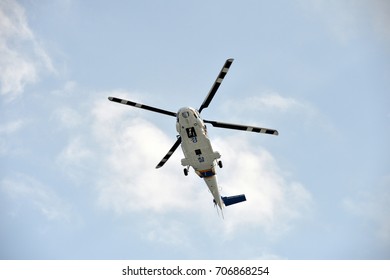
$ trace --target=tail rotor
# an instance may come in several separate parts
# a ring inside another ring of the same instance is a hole
[[[219,207],[215,200],[213,200],[214,204],[214,208],[216,208],[217,213],[218,217],[222,216],[222,219],[224,219],[223,209]],[[221,211],[221,215],[220,214]]]

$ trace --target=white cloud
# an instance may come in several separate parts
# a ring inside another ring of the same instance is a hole
[[[78,88],[78,86],[77,82],[70,80],[71,81],[66,81],[66,82],[62,88],[52,91],[52,94],[59,96],[63,96],[70,95],[75,92]]]
[[[22,128],[25,123],[26,122],[20,119],[18,120],[11,121],[9,122],[4,124],[0,124],[0,135],[7,135],[12,134],[18,131]]]
[[[242,98],[238,101],[233,99],[224,102],[222,106],[223,113],[228,116],[232,116],[239,119],[243,119],[247,120],[251,118],[258,119],[260,114],[262,118],[268,115],[272,116],[273,121],[281,119],[285,120],[286,116],[293,117],[299,120],[300,123],[304,123],[308,125],[314,122],[317,127],[319,119],[325,125],[326,122],[321,114],[315,106],[306,101],[284,96],[277,92],[270,90],[266,90],[259,94]]]
[[[68,107],[61,107],[54,112],[55,116],[60,122],[60,124],[66,128],[70,129],[71,128],[75,128],[79,126],[83,123],[82,116],[78,111],[72,108]]]
[[[41,71],[44,70],[51,72],[55,72],[50,58],[44,49],[36,39],[28,24],[24,8],[15,1],[10,0],[0,1],[0,72],[1,94],[11,99],[22,93],[27,84],[37,82]]]
[[[148,222],[147,229],[144,236],[150,242],[171,245],[169,246],[174,246],[179,248],[183,247],[191,248],[187,246],[191,243],[185,231],[185,225],[180,222],[176,220],[166,221],[163,223],[157,220],[153,220]]]
[[[162,129],[136,115],[137,110],[103,100],[94,104],[92,113],[94,133],[97,142],[105,149],[104,154],[99,155],[104,172],[100,173],[98,188],[100,205],[121,214],[128,212],[152,212],[156,215],[164,215],[168,213],[192,213],[204,218],[203,224],[208,228],[211,222],[210,215],[216,216],[212,204],[212,198],[202,180],[193,174],[185,178],[181,170],[180,159],[183,155],[180,147],[163,169],[155,170],[155,166],[173,144],[175,138],[166,134]],[[293,221],[306,216],[305,212],[311,206],[312,200],[311,195],[301,183],[290,180],[278,167],[277,162],[269,152],[263,148],[253,146],[238,134],[236,136],[220,139],[211,139],[221,153],[226,167],[219,171],[219,180],[223,188],[222,195],[246,194],[248,202],[226,208],[225,220],[216,227],[229,235],[243,228],[260,228],[271,235],[282,234],[292,226]],[[288,106],[276,98],[273,106]],[[128,93],[120,92],[121,96],[125,98]],[[114,92],[105,95],[114,95],[119,94]],[[195,187],[199,185],[203,188]]]
[[[272,155],[264,148],[251,145],[239,135],[236,135],[228,138],[214,140],[215,145],[221,152],[224,163],[224,167],[221,171],[220,182],[223,187],[223,193],[226,195],[232,195],[245,193],[247,197],[247,201],[241,205],[234,206],[227,208],[225,225],[227,232],[233,231],[243,228],[259,227],[271,235],[276,236],[290,229],[292,221],[307,216],[306,211],[311,208],[312,200],[311,195],[301,183],[289,180],[279,167]]]
[[[260,96],[254,96],[244,99],[244,103],[243,108],[263,108],[274,109],[280,111],[285,111],[302,109],[311,110],[308,106],[290,97],[284,97],[279,94],[275,92],[267,92]]]
[[[81,185],[86,184],[91,181],[91,177],[94,177],[96,172],[96,159],[97,161],[96,153],[93,149],[97,147],[91,147],[91,141],[86,136],[79,134],[79,135],[73,131],[69,133],[72,136],[66,145],[58,155],[55,162],[62,172],[68,176],[72,180],[75,185]]]
[[[9,175],[0,181],[0,188],[1,192],[11,198],[13,202],[13,207],[8,209],[8,211],[12,211],[11,215],[24,215],[24,212],[30,211],[30,207],[36,211],[37,211],[47,219],[53,221],[51,220],[69,221],[71,214],[70,208],[52,189],[38,181],[38,180],[28,175],[17,173],[19,174]]]
[[[70,142],[60,154],[58,158],[59,162],[62,164],[69,165],[73,165],[79,168],[83,165],[83,162],[90,159],[93,155],[92,151],[86,147],[84,141],[80,138],[74,137]]]
[[[10,140],[12,135],[16,134],[19,131],[26,125],[26,121],[22,119],[17,119],[17,120],[6,122],[8,123],[0,124],[0,155],[8,154],[11,150],[12,152],[11,144],[12,144]]]
[[[170,243],[174,242],[157,236],[177,236],[183,244],[187,242],[189,232],[178,229],[183,226],[179,221],[185,216],[195,218],[212,236],[215,231],[224,233],[227,239],[242,230],[255,229],[265,233],[273,238],[282,235],[294,226],[294,222],[306,217],[312,203],[311,195],[301,183],[290,179],[278,166],[277,162],[271,153],[262,147],[254,146],[241,132],[233,133],[231,137],[211,139],[215,149],[221,153],[225,168],[218,170],[218,179],[222,188],[222,195],[233,195],[245,193],[248,201],[225,209],[225,220],[219,220],[213,207],[212,198],[203,181],[192,172],[188,177],[184,177],[180,160],[183,156],[180,146],[163,168],[157,170],[155,167],[175,141],[175,135],[168,135],[162,128],[143,118],[140,110],[108,101],[106,96],[117,96],[131,100],[139,101],[139,96],[123,91],[97,92],[93,97],[100,96],[97,102],[84,101],[90,105],[89,113],[84,111],[79,126],[86,129],[74,131],[72,125],[67,127],[73,131],[74,136],[58,156],[57,162],[66,168],[67,174],[89,177],[93,174],[98,205],[102,208],[120,215],[126,215],[134,213],[155,216],[154,222],[145,227],[145,238],[156,243]],[[289,110],[301,105],[295,101],[278,96],[267,96],[257,101],[280,110]],[[80,108],[85,108],[85,104],[71,109],[62,109],[59,120],[65,124],[74,122],[66,115],[82,115]],[[176,120],[172,117],[172,127]],[[171,225],[164,228],[164,224]]]
[[[314,106],[304,101],[300,101],[291,97],[285,97],[277,92],[269,90],[267,90],[257,95],[248,96],[244,98],[240,98],[239,101],[232,99],[225,101],[222,106],[224,112],[229,112],[234,113],[234,112],[250,114],[254,112],[263,111],[265,110],[272,111],[279,113],[299,113],[308,115],[309,114],[315,114],[316,110]]]
[[[128,123],[126,128],[121,125],[113,126],[110,141],[105,144],[108,148],[104,164],[106,170],[105,175],[99,183],[101,190],[100,200],[102,204],[113,208],[118,212],[129,211],[150,210],[162,213],[167,211],[189,209],[192,199],[191,194],[194,190],[189,180],[184,181],[184,175],[171,164],[167,164],[163,169],[157,170],[154,168],[169,149],[173,145],[175,138],[166,136],[159,128],[144,120],[140,119],[135,119]],[[173,161],[178,159],[172,158]]]
[[[271,90],[267,90],[258,94],[242,98],[238,100],[231,99],[224,102],[221,107],[223,116],[224,115],[229,117],[223,121],[242,123],[250,125],[254,125],[277,129],[282,136],[284,130],[287,126],[289,131],[306,129],[311,131],[313,128],[325,131],[327,135],[331,135],[332,137],[339,138],[340,134],[337,129],[332,123],[327,116],[322,113],[316,106],[305,100],[290,97],[286,97],[279,93]],[[259,119],[262,121],[260,124]]]

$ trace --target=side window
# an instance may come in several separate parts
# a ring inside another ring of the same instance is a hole
[[[197,136],[195,130],[195,128],[193,127],[189,127],[191,128],[186,128],[187,136],[190,138],[196,137]]]

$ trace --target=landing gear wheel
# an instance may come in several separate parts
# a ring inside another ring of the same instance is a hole
[[[221,169],[223,166],[222,161],[218,161],[218,165]]]
[[[187,176],[188,176],[188,170],[189,169],[185,168],[184,168],[183,172],[184,170],[184,175]]]

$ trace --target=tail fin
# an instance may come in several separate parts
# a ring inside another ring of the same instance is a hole
[[[227,197],[221,197],[222,200],[225,206],[229,206],[234,204],[246,201],[246,198],[244,194],[242,194],[240,195],[233,196]]]

